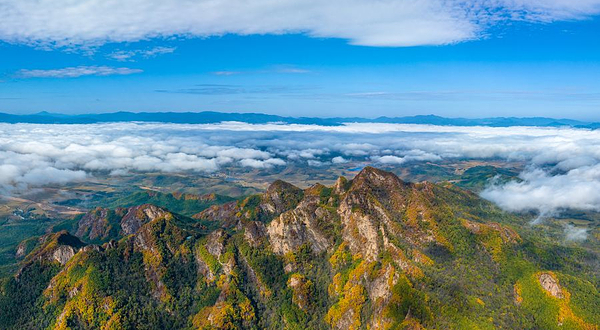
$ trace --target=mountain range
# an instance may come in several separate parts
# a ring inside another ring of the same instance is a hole
[[[72,233],[63,230],[25,241],[16,249],[22,265],[17,273],[3,281],[0,291],[0,322],[6,329],[418,329],[597,329],[600,324],[597,261],[594,255],[580,248],[563,246],[544,238],[519,217],[505,212],[474,194],[448,183],[406,183],[392,173],[367,166],[351,180],[341,177],[330,187],[319,184],[301,189],[283,181],[276,181],[263,193],[236,200],[225,200],[189,217],[149,204],[112,209],[99,207],[80,218]]]
[[[447,126],[479,126],[500,127],[523,126],[558,127],[564,126],[595,129],[600,127],[600,123],[580,121],[576,120],[539,117],[520,118],[516,117],[472,118],[447,118],[434,115],[424,115],[400,117],[384,117],[372,118],[350,117],[319,118],[315,117],[289,117],[256,113],[228,113],[204,111],[206,112],[121,112],[94,114],[69,115],[44,112],[34,114],[20,115],[0,113],[0,122],[9,123],[63,124],[83,124],[117,122],[153,122],[191,124],[206,124],[233,121],[257,124],[271,123],[323,125],[328,126],[341,125],[345,123],[385,123],[408,124],[423,124]]]

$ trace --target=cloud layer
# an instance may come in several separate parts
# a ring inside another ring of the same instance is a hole
[[[507,128],[355,123],[337,126],[266,124],[251,124],[235,122],[217,124],[194,125],[147,123],[123,123],[80,125],[0,124],[0,188],[3,192],[20,191],[49,184],[62,184],[85,180],[97,175],[122,175],[132,172],[195,172],[203,174],[225,171],[231,174],[247,169],[266,170],[282,170],[287,166],[327,167],[332,166],[347,168],[369,163],[379,166],[404,166],[411,162],[437,162],[445,160],[472,159],[515,161],[527,164],[518,181],[490,186],[480,194],[506,210],[516,212],[536,211],[541,218],[558,213],[565,209],[600,211],[600,131],[568,128],[512,127]],[[568,240],[584,240],[587,233],[576,228],[564,228]]]
[[[585,18],[600,12],[600,0],[401,0],[370,1],[366,0],[332,0],[328,1],[312,0],[256,0],[252,1],[234,0],[198,1],[176,0],[169,1],[149,0],[83,0],[79,1],[61,0],[0,0],[0,40],[49,47],[93,46],[111,42],[128,42],[157,37],[185,36],[202,37],[229,34],[272,34],[301,33],[315,37],[330,37],[347,39],[353,44],[373,46],[404,46],[449,44],[481,37],[490,26],[508,21],[523,20],[547,22],[557,20]]]
[[[213,173],[226,168],[252,168],[266,170],[293,164],[303,166],[346,166],[347,161],[396,166],[402,166],[408,162],[427,161],[435,162],[447,159],[493,159],[524,162],[529,167],[520,175],[521,181],[489,186],[481,195],[509,211],[534,211],[547,214],[570,208],[600,211],[600,131],[564,128],[512,127],[506,128],[357,123],[337,126],[263,124],[257,125],[235,122],[217,124],[197,125],[123,123],[84,125],[64,125],[0,124],[0,187],[5,190],[23,189],[48,184],[61,184],[85,179],[100,172],[118,175],[130,172],[186,172]]]

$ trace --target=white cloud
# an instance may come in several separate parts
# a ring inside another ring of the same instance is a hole
[[[327,162],[321,162],[323,161],[309,159],[307,162],[308,166],[315,167],[320,167],[325,166],[330,164]]]
[[[481,37],[490,26],[513,20],[548,21],[585,18],[600,12],[600,0],[401,0],[374,1],[364,0],[256,0],[252,1],[236,0],[197,1],[177,0],[168,1],[150,0],[83,0],[79,1],[63,0],[0,0],[0,40],[49,47],[93,46],[111,42],[129,42],[158,37],[197,37],[218,36],[231,33],[240,35],[302,33],[315,37],[330,37],[347,39],[353,44],[373,46],[404,46],[449,44]]]
[[[340,156],[338,156],[333,158],[332,157],[331,162],[334,164],[342,164],[347,162],[348,161],[344,158]]]
[[[45,168],[36,168],[26,173],[20,178],[18,180],[23,183],[28,184],[42,185],[51,184],[63,184],[74,181],[81,181],[87,178],[87,174],[83,171],[62,170],[51,167]]]
[[[564,174],[551,175],[546,171],[535,167],[520,174],[521,182],[512,182],[502,185],[489,187],[482,192],[482,196],[494,202],[504,209],[511,211],[536,211],[544,213],[562,209],[573,208],[583,210],[589,210],[600,211],[600,163],[593,166],[586,166],[571,170]]]
[[[411,150],[404,153],[404,155],[400,157],[392,155],[378,156],[374,156],[370,158],[378,163],[385,164],[400,165],[410,161],[438,161],[442,159],[439,155],[423,151],[424,150]]]
[[[282,166],[287,165],[285,161],[281,159],[274,158],[272,159],[263,160],[251,159],[244,159],[240,161],[240,164],[245,167],[250,167],[260,169],[269,169],[274,167],[275,166]]]
[[[17,76],[23,78],[74,78],[84,76],[99,76],[122,75],[127,75],[144,72],[142,71],[144,70],[120,67],[119,68],[103,66],[80,66],[76,67],[70,67],[58,69],[40,69],[28,70],[26,69],[18,71]]]
[[[385,155],[387,156],[374,156],[373,159],[377,162],[384,164],[389,164],[400,165],[406,162],[406,161],[403,157],[399,157],[390,155]]]
[[[294,74],[302,74],[311,73],[311,71],[309,70],[289,65],[278,65],[265,69],[258,70],[238,71],[231,71],[227,70],[210,72],[214,75],[221,76],[228,76],[244,74],[263,74],[267,73]]]

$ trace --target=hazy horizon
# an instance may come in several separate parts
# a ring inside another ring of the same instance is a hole
[[[561,117],[537,116],[472,116],[444,116],[434,113],[422,113],[411,115],[397,115],[392,114],[373,116],[350,116],[316,115],[312,116],[296,115],[283,115],[276,113],[272,113],[256,111],[220,111],[208,110],[186,111],[167,110],[163,111],[126,111],[122,110],[98,112],[75,112],[71,113],[43,111],[21,112],[0,111],[0,114],[5,114],[21,116],[38,115],[55,115],[74,116],[97,115],[104,115],[121,113],[144,114],[148,113],[153,114],[192,114],[211,113],[234,114],[251,114],[268,115],[292,118],[300,118],[300,117],[325,119],[346,118],[376,119],[384,117],[392,118],[413,117],[436,117],[448,119],[484,119],[507,118],[523,119],[538,118],[562,120],[570,120],[590,123],[600,121],[600,114],[597,119],[589,118],[578,118],[565,116]]]

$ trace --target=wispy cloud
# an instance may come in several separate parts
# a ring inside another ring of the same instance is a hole
[[[412,101],[430,101],[434,100],[441,101],[460,101],[477,99],[496,100],[508,99],[515,100],[513,99],[560,100],[578,100],[595,101],[600,100],[600,92],[595,92],[577,91],[565,89],[566,90],[441,90],[437,91],[433,90],[399,91],[373,91],[346,93],[337,97],[347,97],[361,99],[376,99],[389,100]]]
[[[228,76],[241,74],[244,72],[238,71],[214,71],[216,72],[212,72],[212,74],[220,76]]]
[[[143,70],[123,67],[93,66],[79,66],[75,67],[69,67],[58,69],[32,69],[34,70],[25,69],[18,71],[16,75],[19,78],[73,78],[85,76],[100,76],[123,75],[129,75],[143,72]]]
[[[313,87],[303,86],[246,86],[238,85],[216,84],[200,84],[191,88],[175,89],[171,89],[167,90],[163,89],[155,90],[156,92],[163,93],[189,94],[208,95],[221,95],[244,94],[279,94],[296,93],[308,91],[314,89]]]
[[[224,76],[228,76],[244,74],[267,74],[271,73],[290,74],[302,74],[311,73],[312,71],[310,70],[290,65],[277,65],[270,68],[261,70],[236,71],[231,71],[227,70],[219,71],[212,72],[213,75]]]
[[[66,0],[45,1],[29,0],[0,0],[0,41],[51,47],[66,47],[100,45],[109,42],[131,42],[157,37],[183,36],[190,37],[202,37],[229,34],[249,35],[254,34],[270,34],[303,33],[311,37],[348,39],[352,44],[372,46],[405,46],[449,44],[479,38],[490,33],[492,27],[517,21],[550,22],[558,20],[584,19],[600,12],[600,0],[491,0],[459,0],[455,1],[433,0],[382,1],[356,0],[283,0],[279,1],[261,0],[250,1],[240,0],[188,1],[133,0],[119,1],[89,0],[82,2]]]
[[[569,224],[567,224],[564,229],[565,235],[566,240],[571,241],[583,241],[587,239],[588,235],[588,230],[585,228],[579,228]]]
[[[124,50],[118,50],[108,54],[107,57],[111,59],[124,62],[127,61],[133,61],[138,58],[150,58],[165,54],[169,54],[175,52],[176,47],[166,47],[161,46],[148,49]]]
[[[312,71],[304,69],[296,68],[281,68],[277,70],[277,72],[282,73],[298,74],[309,73]]]

